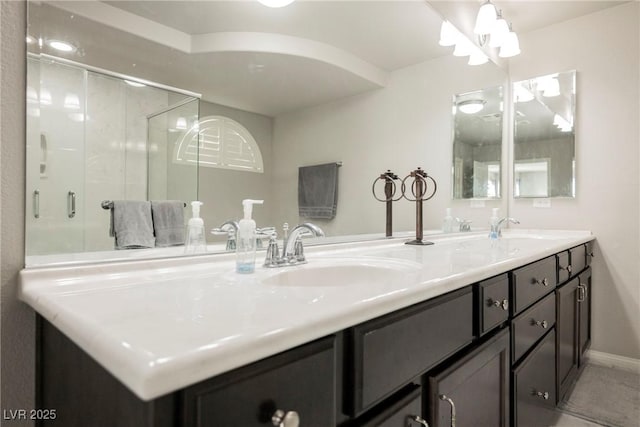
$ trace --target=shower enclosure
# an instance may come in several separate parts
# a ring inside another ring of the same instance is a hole
[[[197,95],[141,83],[107,71],[99,70],[45,55],[32,55],[27,60],[27,194],[26,256],[113,250],[113,238],[109,236],[109,211],[100,207],[103,200],[133,200],[178,199],[186,202],[197,199],[197,143],[195,147],[195,162],[182,163],[172,160],[176,145],[187,131],[198,124],[199,101]]]

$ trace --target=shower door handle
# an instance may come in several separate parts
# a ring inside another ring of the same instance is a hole
[[[34,190],[33,195],[33,214],[34,218],[38,219],[40,216],[40,194],[39,190]]]
[[[67,199],[68,217],[70,218],[74,218],[76,214],[76,193],[72,191],[69,191],[67,197],[68,201]]]

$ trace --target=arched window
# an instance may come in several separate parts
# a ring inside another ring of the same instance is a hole
[[[198,166],[239,170],[258,173],[264,173],[263,162],[260,150],[253,136],[243,125],[227,117],[221,116],[207,116],[200,119],[183,137],[175,147],[174,152],[174,158],[177,163],[190,164],[198,162]]]

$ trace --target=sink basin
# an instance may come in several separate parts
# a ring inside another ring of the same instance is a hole
[[[284,267],[275,274],[263,280],[264,284],[276,286],[323,287],[335,287],[363,285],[393,284],[405,278],[407,274],[416,274],[422,267],[418,263],[395,260],[368,259],[346,260],[342,259],[328,260],[321,260],[315,259],[304,265],[293,267]]]

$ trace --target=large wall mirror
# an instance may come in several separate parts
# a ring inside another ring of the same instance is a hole
[[[114,257],[113,238],[109,238],[109,215],[100,202],[112,199],[155,199],[202,200],[201,212],[207,231],[242,215],[241,199],[265,199],[253,212],[259,227],[290,225],[309,220],[298,215],[298,167],[340,161],[336,218],[314,220],[329,236],[384,235],[385,209],[371,194],[371,182],[388,168],[403,177],[419,165],[437,180],[440,191],[425,206],[424,220],[426,229],[440,229],[445,208],[453,206],[455,216],[487,218],[487,211],[464,212],[468,206],[455,205],[447,188],[451,188],[451,96],[504,85],[507,74],[493,63],[469,67],[467,58],[453,57],[451,49],[437,45],[442,19],[426,2],[370,1],[336,1],[296,2],[284,8],[270,9],[255,1],[125,1],[28,2],[28,80],[27,109],[28,135],[27,265]],[[415,207],[407,201],[394,204],[394,231],[411,231],[415,224]],[[166,256],[181,253],[160,248],[138,251],[135,256]],[[224,250],[225,236],[207,235],[211,250]],[[484,160],[487,174],[494,174],[495,166]],[[68,216],[73,202],[76,214]]]
[[[482,199],[501,198],[501,173],[503,121],[503,94],[502,85],[481,90],[455,95],[453,101],[453,193],[453,199]]]
[[[569,71],[542,76],[513,83],[515,132],[514,137],[514,197],[521,198],[575,197],[575,117],[576,71]]]

